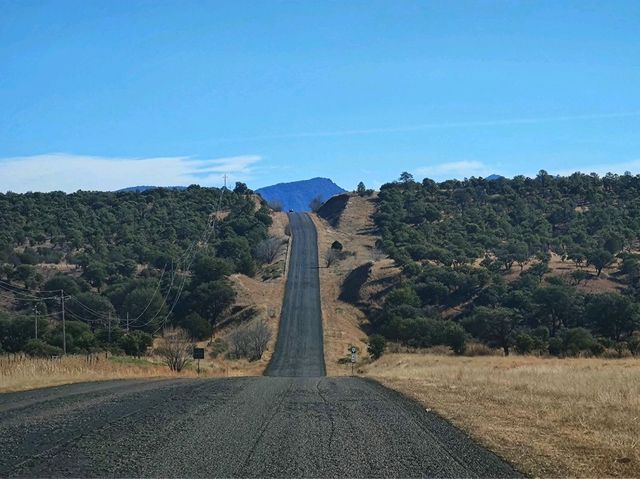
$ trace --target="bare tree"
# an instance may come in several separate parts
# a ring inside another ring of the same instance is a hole
[[[277,212],[281,212],[283,209],[283,207],[282,202],[281,202],[277,200],[272,200],[267,203],[267,204],[273,211]]]
[[[273,237],[269,237],[259,243],[256,247],[255,254],[257,259],[262,262],[267,264],[271,264],[281,253],[283,248],[283,241],[279,238]]]
[[[339,251],[335,249],[331,248],[329,248],[325,254],[325,258],[326,266],[329,267],[335,263],[340,259],[341,259],[341,255]]]
[[[313,198],[309,204],[309,208],[314,212],[317,212],[323,204],[324,203],[321,197],[317,196]]]
[[[181,328],[172,327],[165,330],[164,337],[164,342],[162,346],[158,348],[156,352],[160,355],[167,366],[173,371],[180,372],[192,362],[193,344],[187,332]]]
[[[227,335],[227,342],[229,346],[229,351],[234,357],[239,358],[246,357],[249,349],[249,337],[246,326],[239,326]]]
[[[386,258],[387,255],[380,248],[374,247],[371,251],[371,255],[374,260],[375,261],[379,261]]]
[[[230,352],[235,356],[239,358],[244,357],[252,361],[259,360],[266,350],[269,342],[272,336],[272,332],[266,320],[262,319],[238,327],[228,335],[227,339],[230,346]]]
[[[251,353],[249,359],[252,360],[259,360],[267,349],[268,344],[272,336],[272,332],[266,320],[259,320],[254,323],[249,330],[250,336],[250,341]]]

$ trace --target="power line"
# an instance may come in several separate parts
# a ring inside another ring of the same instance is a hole
[[[42,293],[57,293],[61,290],[60,289],[52,290],[35,290],[27,288],[23,288],[2,280],[0,280],[0,285],[4,285],[10,288],[14,289],[18,291],[23,291],[33,293],[33,292]]]
[[[214,204],[214,210],[208,219],[207,224],[202,234],[191,243],[174,263],[172,259],[172,269],[171,280],[163,300],[163,306],[166,305],[172,290],[179,269],[182,269],[183,275],[176,295],[168,312],[164,317],[159,327],[155,332],[159,331],[166,323],[180,299],[197,253],[196,249],[200,242],[206,247],[215,229],[217,218],[216,214],[221,208],[226,186],[227,175],[225,175],[225,186],[221,188],[217,206]],[[62,290],[36,290],[15,286],[10,283],[0,280],[0,295],[4,294],[8,298],[7,293],[12,293],[11,299],[22,301],[40,302],[52,299],[59,299],[61,306],[61,312],[63,324],[63,336],[65,331],[65,299],[72,301],[89,313],[99,319],[94,320],[82,317],[70,311],[66,311],[71,316],[80,320],[91,323],[98,323],[105,319],[112,320],[111,314],[98,311],[83,303],[75,295],[65,295]],[[165,264],[152,296],[147,304],[140,314],[134,318],[130,318],[127,312],[127,328],[141,328],[153,322],[160,314],[162,310],[162,305],[153,317],[140,325],[134,323],[148,311],[159,290],[166,272],[167,264]],[[37,295],[45,293],[58,293],[61,295],[42,297]],[[45,316],[53,316],[60,313],[52,313]],[[123,318],[116,317],[117,321],[121,322]],[[66,354],[66,339],[63,348]]]

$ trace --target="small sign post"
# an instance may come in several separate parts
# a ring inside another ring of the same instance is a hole
[[[200,359],[204,359],[204,348],[200,348],[194,347],[193,350],[193,359],[197,359],[197,373],[200,374]]]
[[[357,348],[354,346],[352,346],[350,350],[351,350],[351,373],[352,377],[354,373],[354,364],[356,363],[357,357]]]

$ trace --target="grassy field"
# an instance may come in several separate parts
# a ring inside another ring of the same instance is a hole
[[[23,356],[6,355],[0,356],[0,392],[11,392],[78,382],[116,379],[150,377],[172,377],[176,376],[165,366],[142,360],[112,357],[107,359],[104,354],[93,357],[90,362],[85,355],[70,355],[57,359],[32,358]],[[194,374],[188,371],[181,375],[186,377]]]
[[[171,372],[168,367],[163,365],[158,358],[148,358],[138,359],[120,356],[105,357],[104,353],[92,356],[90,361],[83,355],[70,355],[57,359],[32,358],[18,355],[0,355],[0,393],[26,390],[80,382],[116,379],[147,378],[179,378],[198,377],[195,363],[180,373]],[[263,369],[263,364],[256,362],[251,363],[245,360],[231,361],[206,359],[202,361],[200,377],[225,377],[254,375]]]
[[[464,357],[418,354],[387,354],[377,361],[362,368],[365,374],[416,399],[429,408],[450,420],[474,438],[506,459],[528,475],[535,477],[640,477],[640,359],[556,359],[532,357]]]

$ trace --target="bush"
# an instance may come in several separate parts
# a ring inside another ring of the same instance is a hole
[[[258,243],[255,249],[255,256],[261,263],[270,264],[274,262],[281,254],[284,248],[284,243],[281,238],[270,237]]]
[[[465,352],[467,338],[468,338],[467,334],[463,328],[458,324],[451,321],[443,321],[444,325],[441,342],[446,345],[450,346],[454,353],[459,355]]]
[[[0,348],[8,352],[18,352],[22,350],[26,344],[33,336],[35,332],[35,325],[33,319],[22,317],[0,317]]]
[[[265,351],[272,336],[272,332],[266,320],[258,320],[237,328],[228,335],[228,340],[230,351],[230,356],[237,358],[246,358],[250,361],[260,360]]]
[[[161,347],[157,349],[157,353],[162,357],[166,365],[173,371],[180,372],[192,362],[193,349],[193,345],[187,332],[180,328],[169,328],[165,333],[164,343]]]
[[[212,345],[210,355],[212,358],[216,358],[221,355],[228,351],[228,345],[225,341],[220,338],[216,338],[213,342]]]
[[[601,355],[603,358],[610,359],[618,359],[630,357],[632,356],[631,352],[626,348],[605,348]]]
[[[486,344],[475,341],[470,341],[465,344],[464,356],[470,356],[468,357],[479,356],[495,356],[499,354],[497,350],[486,345]]]
[[[193,339],[198,340],[203,340],[211,337],[212,331],[213,329],[209,322],[196,313],[191,313],[180,321],[180,326],[188,332]]]
[[[331,245],[331,249],[339,251],[341,251],[343,250],[343,246],[340,242],[336,240]]]
[[[39,339],[30,339],[26,344],[23,349],[26,354],[30,356],[37,357],[46,357],[57,356],[62,355],[63,352],[61,348],[51,345]]]
[[[386,347],[386,339],[382,336],[377,334],[369,337],[368,340],[368,346],[367,348],[370,355],[375,361],[382,356]]]
[[[636,332],[628,339],[627,343],[629,351],[635,356],[640,356],[640,332]]]
[[[549,339],[549,343],[548,347],[549,353],[555,356],[577,356],[585,353],[590,354],[594,354],[602,351],[602,345],[595,340],[589,330],[579,327],[561,330],[557,336]]]
[[[516,351],[520,354],[527,354],[532,352],[534,348],[535,342],[534,338],[528,334],[524,333],[519,333],[515,338],[515,347]]]
[[[436,345],[423,349],[422,352],[434,355],[450,356],[454,354],[452,350],[449,346],[441,345]],[[468,342],[465,351],[468,347]],[[403,352],[402,350],[397,352]]]
[[[590,352],[596,343],[590,331],[584,328],[572,328],[561,331],[561,336],[563,343],[563,351],[565,355],[576,356],[583,352]]]
[[[149,334],[142,331],[135,331],[121,337],[118,342],[118,345],[126,355],[139,357],[145,354],[148,347],[150,347],[153,343],[153,337]]]
[[[326,253],[325,256],[325,261],[326,267],[330,267],[341,259],[341,255],[339,251],[335,249],[331,248],[329,248]]]
[[[417,316],[422,311],[407,305],[396,307],[380,331],[388,338],[400,341],[407,345],[414,347],[428,347],[438,345],[445,345],[451,347],[456,354],[463,354],[468,335],[458,323],[451,321],[431,319]]]
[[[563,342],[561,338],[557,337],[553,337],[549,339],[548,346],[548,353],[554,356],[560,356],[563,352]]]

